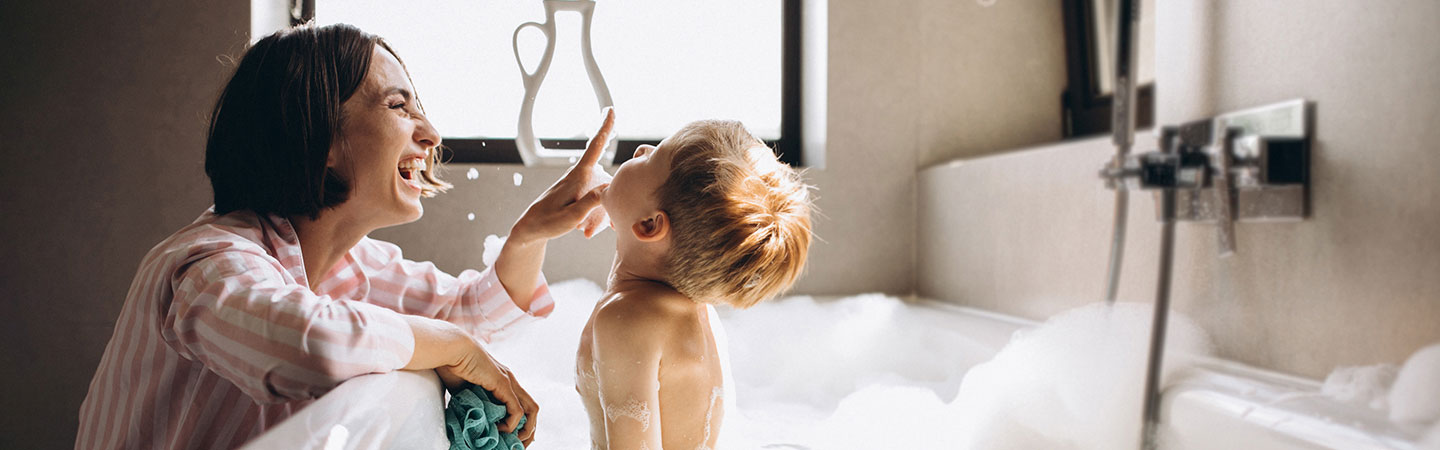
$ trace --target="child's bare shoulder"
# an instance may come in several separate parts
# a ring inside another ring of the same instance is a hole
[[[616,292],[603,301],[593,318],[593,327],[596,341],[630,344],[652,343],[658,345],[675,333],[676,329],[689,321],[695,313],[694,302],[673,289],[659,285]]]

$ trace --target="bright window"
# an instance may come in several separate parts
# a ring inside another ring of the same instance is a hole
[[[739,119],[760,139],[773,140],[780,138],[782,107],[782,2],[774,0],[625,0],[596,2],[591,33],[593,53],[617,109],[617,130],[622,140],[657,140],[669,135],[691,120],[707,118]],[[431,120],[446,138],[515,138],[524,89],[511,37],[523,22],[546,22],[545,9],[541,1],[447,0],[317,0],[314,15],[318,24],[348,23],[385,38],[405,62]],[[536,96],[533,120],[535,135],[543,140],[584,138],[598,125],[599,108],[580,56],[581,14],[561,11],[556,14],[556,44],[551,66]],[[534,71],[545,48],[544,35],[530,26],[518,35],[518,49],[527,71]]]

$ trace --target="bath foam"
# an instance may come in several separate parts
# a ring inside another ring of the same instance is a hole
[[[956,425],[957,415],[929,388],[879,384],[867,387],[842,399],[834,414],[817,426],[807,427],[800,436],[794,437],[792,446],[779,448],[841,449],[953,449],[956,441],[951,431]],[[1043,444],[1024,448],[1046,448]]]
[[[1327,376],[1321,388],[1321,394],[1341,402],[1381,411],[1388,409],[1389,390],[1397,375],[1399,369],[1391,364],[1377,364],[1379,365],[1340,367],[1335,369]]]
[[[616,421],[621,418],[626,418],[638,421],[642,424],[642,431],[648,430],[651,423],[650,419],[651,413],[647,403],[633,399],[629,399],[624,404],[620,405],[609,404],[605,406],[605,414],[608,420],[612,422]]]
[[[977,365],[966,374],[954,400],[946,403],[927,390],[912,387],[879,385],[868,387],[845,398],[835,412],[819,430],[924,430],[910,433],[864,433],[840,437],[810,436],[806,442],[816,448],[1075,449],[1136,448],[1140,429],[1141,403],[1149,336],[1151,306],[1120,302],[1112,308],[1098,303],[1059,314],[1035,329],[1021,331],[990,361]],[[1165,370],[1167,374],[1210,352],[1209,339],[1193,321],[1172,312],[1166,347]]]
[[[1135,303],[1117,303],[1112,307],[1097,303],[1056,314],[1039,327],[1020,332],[990,361],[973,368],[962,383],[959,394],[950,405],[961,422],[959,441],[970,444],[967,448],[1030,448],[1029,442],[1040,437],[1049,449],[1134,448],[1140,435],[1143,392],[1153,306]],[[1212,353],[1209,337],[1193,320],[1172,311],[1169,318],[1162,382],[1177,368],[1189,365],[1195,357]]]
[[[963,334],[963,330],[949,330],[917,325],[920,314],[897,298],[876,294],[867,294],[820,303],[807,296],[798,296],[759,304],[742,312],[718,307],[729,334],[731,355],[744,355],[732,361],[740,410],[767,409],[771,406],[805,405],[811,407],[796,414],[820,414],[815,419],[823,419],[846,396],[866,386],[878,383],[916,385],[930,389],[943,398],[954,397],[965,370],[987,358],[992,351]]]
[[[696,450],[713,450],[708,446],[712,433],[712,423],[714,410],[717,400],[723,401],[723,388],[717,386],[713,388],[710,397],[706,411],[704,426],[704,432],[702,442]]]
[[[995,358],[970,370],[950,408],[955,409],[962,425],[960,440],[970,444],[969,448],[1017,448],[1038,437],[1048,441],[1044,448],[1135,448],[1140,432],[1145,371],[1151,325],[1152,305],[1120,302],[1112,307],[1097,303],[1055,315],[1038,328],[1019,332]],[[1210,339],[1194,321],[1172,311],[1169,319],[1162,382],[1177,368],[1187,365],[1197,356],[1211,354]]]
[[[1088,448],[1068,431],[1054,437],[1031,429],[1053,421],[1108,423],[1101,415],[1137,425],[1149,327],[1149,306],[1123,304],[1107,319],[1098,305],[1058,315],[1040,329],[1022,333],[998,356],[989,345],[965,336],[962,330],[945,329],[918,320],[936,312],[910,306],[896,298],[872,294],[821,302],[804,296],[773,300],[740,312],[718,307],[728,339],[737,395],[725,394],[726,412],[717,449],[796,448],[825,449]],[[530,450],[590,448],[589,419],[575,387],[575,350],[582,329],[603,291],[598,285],[585,279],[550,284],[556,308],[550,317],[501,336],[489,348],[543,407],[546,425]],[[1123,386],[1111,389],[1135,398],[1133,408],[1110,411],[1104,398],[1077,413],[1054,405],[1085,401],[1083,395],[1059,395],[1083,388],[1085,377],[1115,376],[1111,383]],[[1185,337],[1200,334],[1190,322],[1172,315],[1166,359],[1170,367],[1181,363],[1177,348],[1208,346]],[[980,420],[1024,433],[1017,436],[994,436],[999,430],[978,430],[976,424],[954,429],[961,420]],[[1035,373],[1027,380],[1007,380],[1010,372],[1037,366],[1060,367],[1072,373]],[[1031,357],[1059,357],[1069,364],[1022,362],[1027,353]],[[1041,392],[1025,397],[1008,393],[1038,385]],[[967,369],[982,362],[983,375],[966,376]],[[1118,354],[1134,368],[1112,367]],[[1139,431],[1118,433],[1120,442],[1129,442]],[[1098,338],[1111,327],[1124,337]],[[1093,362],[1066,352],[1092,352]],[[1100,445],[1089,448],[1128,448],[1124,445]],[[1113,348],[1104,347],[1111,340],[1125,341]]]
[[[1389,394],[1390,418],[1398,422],[1432,423],[1436,425],[1431,434],[1436,447],[1440,447],[1440,344],[1432,344],[1414,353],[1404,364],[1396,378]]]

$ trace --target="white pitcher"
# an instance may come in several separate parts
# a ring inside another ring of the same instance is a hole
[[[543,147],[534,134],[532,123],[535,98],[550,66],[556,45],[556,26],[555,15],[557,11],[577,11],[583,18],[581,32],[581,50],[583,61],[600,109],[613,106],[610,93],[592,53],[590,32],[595,0],[545,0],[546,23],[526,22],[517,27],[512,36],[512,47],[524,82],[525,92],[518,122],[516,146],[525,165],[567,166],[583,154],[583,150],[550,149]],[[545,35],[546,47],[538,66],[533,73],[527,72],[521,59],[518,47],[519,34],[525,27],[535,27]],[[617,139],[612,132],[612,138],[601,157],[601,164],[610,164],[613,160]]]

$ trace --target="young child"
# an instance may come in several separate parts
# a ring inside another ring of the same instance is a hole
[[[713,305],[718,303],[744,309],[786,290],[801,273],[811,240],[809,188],[791,168],[777,161],[772,151],[746,131],[741,123],[730,121],[702,121],[691,123],[656,147],[642,146],[617,171],[602,199],[617,235],[617,251],[605,296],[597,304],[582,334],[577,356],[577,388],[589,413],[593,446],[600,449],[714,449],[724,414],[725,387],[721,347],[717,347]]]

